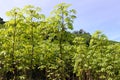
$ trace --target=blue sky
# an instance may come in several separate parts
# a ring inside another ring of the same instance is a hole
[[[87,32],[93,33],[97,30],[99,30],[101,31],[108,36],[109,39],[112,40],[120,41],[120,10],[120,0],[0,0],[0,17],[4,18],[5,20],[9,19],[5,16],[5,12],[13,8],[14,7],[22,7],[26,5],[30,4],[41,7],[42,8],[42,12],[46,14],[47,15],[49,15],[49,12],[54,9],[52,8],[57,4],[63,2],[65,2],[73,5],[70,7],[77,10],[77,15],[76,13],[77,18],[74,23],[74,30],[84,29]]]

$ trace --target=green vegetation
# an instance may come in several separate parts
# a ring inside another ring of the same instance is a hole
[[[109,41],[106,36],[99,31],[97,31],[92,35],[88,33],[81,29],[80,31],[68,32],[73,29],[73,23],[76,16],[75,17],[76,11],[73,9],[69,9],[70,5],[65,3],[61,3],[56,6],[55,7],[50,16],[46,18],[46,16],[40,12],[41,10],[39,7],[35,7],[31,5],[25,6],[25,7],[21,9],[19,8],[15,8],[7,12],[7,16],[9,16],[10,20],[6,22],[5,23],[1,17],[0,20],[0,80],[120,80],[120,57],[119,59],[120,53],[120,43],[118,42],[113,41]]]

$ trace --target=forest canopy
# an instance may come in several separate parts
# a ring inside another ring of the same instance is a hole
[[[100,31],[96,31],[93,35],[81,29],[78,31],[71,32],[68,30],[73,30],[74,26],[73,27],[74,20],[77,16],[76,15],[76,10],[74,9],[68,8],[72,5],[64,3],[60,3],[54,7],[53,11],[51,11],[51,15],[47,18],[45,14],[42,14],[42,10],[40,7],[36,7],[31,5],[28,5],[22,8],[14,8],[6,13],[6,15],[11,19],[6,22],[5,23],[1,17],[0,20],[0,75],[0,80],[120,80],[120,57],[119,59],[120,53],[120,44],[119,42],[111,41],[107,38],[107,36]]]

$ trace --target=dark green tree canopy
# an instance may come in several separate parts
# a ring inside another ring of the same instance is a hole
[[[4,19],[3,18],[0,17],[0,24],[4,24],[6,22],[2,20]]]

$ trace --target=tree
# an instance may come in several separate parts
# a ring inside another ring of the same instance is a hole
[[[117,49],[118,51],[113,51],[115,50],[115,46],[117,47],[119,46],[115,45],[110,44],[110,43],[105,35],[98,31],[96,31],[92,36],[89,44],[91,45],[88,46],[86,45],[84,39],[85,38],[80,37],[76,37],[74,41],[76,43],[75,50],[76,48],[76,53],[74,58],[75,60],[74,70],[77,74],[78,75],[80,80],[84,79],[85,80],[94,80],[92,79],[99,80],[112,80],[116,78],[116,77],[119,78],[118,75],[117,73],[117,75],[115,74],[117,66],[115,67],[114,62],[115,62],[117,63],[115,64],[119,64],[119,60],[118,63],[116,61],[117,60],[119,59],[115,59],[118,58],[114,56],[118,55],[120,54],[118,54],[119,49]],[[112,53],[111,51],[112,48]]]
[[[78,30],[80,31],[74,31],[73,33],[75,37],[80,37],[84,38],[87,45],[88,47],[89,45],[89,43],[91,38],[91,34],[87,32],[82,29]]]
[[[35,7],[31,5],[27,5],[29,6],[25,6],[22,10],[23,10],[23,15],[25,19],[24,20],[25,23],[23,24],[26,25],[26,30],[25,34],[26,34],[24,38],[25,38],[26,41],[25,41],[27,44],[25,46],[28,51],[28,54],[30,58],[28,59],[30,59],[30,63],[28,63],[30,67],[29,68],[31,71],[30,75],[30,79],[32,79],[34,74],[33,74],[35,66],[36,67],[38,68],[40,66],[36,66],[39,65],[39,63],[37,63],[37,59],[38,61],[39,59],[40,58],[36,57],[40,55],[40,51],[39,49],[39,53],[37,49],[40,45],[39,42],[40,44],[40,39],[41,38],[37,37],[42,35],[39,35],[39,30],[38,32],[39,28],[39,24],[40,26],[45,17],[44,15],[39,13],[41,10],[39,7]]]
[[[6,21],[2,21],[4,20],[0,17],[0,24],[4,24],[5,22]]]
[[[4,34],[6,35],[3,39],[3,43],[2,47],[4,50],[6,54],[5,56],[8,58],[8,61],[5,61],[4,70],[5,68],[6,76],[10,76],[9,77],[8,79],[12,78],[10,79],[16,79],[17,72],[16,71],[17,67],[17,63],[18,63],[16,60],[16,56],[17,50],[16,49],[20,46],[17,46],[18,42],[17,43],[18,37],[15,35],[18,33],[18,29],[17,31],[16,26],[17,28],[20,21],[20,14],[19,13],[20,9],[19,8],[15,8],[10,11],[6,13],[8,14],[7,15],[11,17],[11,18],[12,19],[5,24],[5,29],[1,31],[4,31],[5,30]],[[10,65],[7,65],[8,64]]]
[[[39,53],[34,53],[37,51],[33,49],[36,48],[36,44],[38,48],[38,46],[39,46],[37,42],[38,40],[39,42],[39,38],[37,38],[38,34],[39,34],[37,28],[39,24],[40,26],[40,23],[42,20],[44,16],[43,14],[39,14],[39,12],[40,8],[36,7],[36,9],[34,6],[28,5],[27,7],[26,5],[23,9],[15,8],[8,12],[7,11],[7,15],[11,17],[11,20],[6,23],[6,30],[5,34],[7,34],[4,41],[5,41],[2,48],[6,50],[4,51],[10,54],[10,59],[12,66],[12,68],[13,70],[9,70],[12,71],[11,74],[17,75],[16,74],[14,69],[19,70],[17,69],[27,70],[29,67],[29,69],[31,72],[29,77],[31,78],[29,79],[32,79],[34,66],[36,66],[36,64],[35,64],[36,60],[35,54],[36,55]],[[8,71],[10,68],[10,66],[6,68],[8,68]],[[24,63],[24,65],[23,65],[20,63]],[[33,61],[34,61],[35,61],[34,63]],[[9,42],[6,42],[7,41]]]
[[[62,74],[65,73],[65,68],[66,64],[64,63],[66,63],[64,58],[66,57],[64,56],[68,56],[66,52],[65,54],[65,48],[64,50],[65,46],[63,45],[71,45],[67,42],[69,39],[69,33],[66,31],[69,29],[73,29],[73,21],[76,17],[74,14],[77,12],[73,9],[69,10],[68,8],[70,7],[70,4],[62,3],[57,5],[56,5],[54,10],[51,12],[51,16],[48,18],[47,18],[49,33],[48,40],[49,38],[52,42],[52,45],[53,43],[56,47],[57,52],[59,47],[59,53],[56,54],[58,55],[55,59],[57,58],[58,61],[56,62],[58,66],[56,70],[56,67],[55,70],[59,76],[56,76],[56,78],[61,79],[65,80],[64,79],[66,78],[66,74]],[[68,38],[65,38],[66,37]]]

